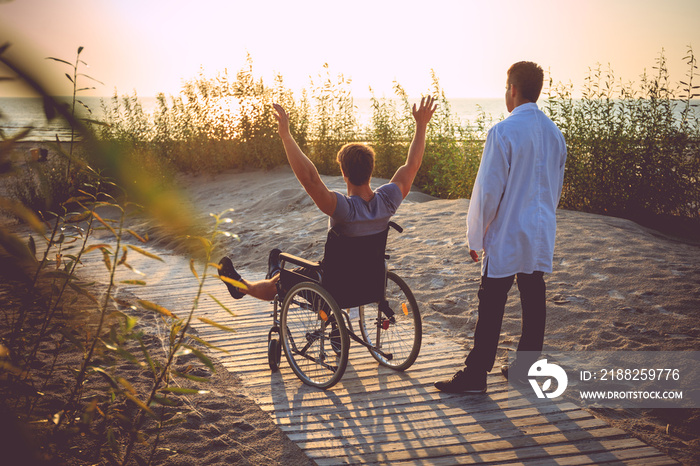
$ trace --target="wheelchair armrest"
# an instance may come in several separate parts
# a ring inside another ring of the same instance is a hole
[[[280,253],[279,257],[281,262],[289,262],[299,266],[306,267],[312,269],[317,269],[321,267],[321,264],[318,262],[312,262],[298,257],[287,253]],[[284,268],[284,264],[282,264],[282,268]]]
[[[396,223],[392,221],[390,221],[388,225],[390,227],[394,229],[399,233],[401,233],[403,232],[403,228],[399,225]]]

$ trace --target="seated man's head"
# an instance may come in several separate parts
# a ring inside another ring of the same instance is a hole
[[[371,148],[363,144],[357,143],[350,143],[343,146],[339,151],[337,155],[337,161],[340,165],[343,176],[348,179],[350,183],[356,186],[362,186],[369,183],[373,171],[375,160],[375,153]]]

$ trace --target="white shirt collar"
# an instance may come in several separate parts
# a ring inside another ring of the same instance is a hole
[[[538,109],[537,103],[533,102],[529,102],[520,105],[514,109],[511,113],[511,115],[524,111],[529,110]]]

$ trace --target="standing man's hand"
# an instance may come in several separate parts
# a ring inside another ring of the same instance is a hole
[[[479,260],[479,256],[476,250],[470,250],[470,255],[474,262],[478,262]]]
[[[275,111],[275,116],[278,122],[278,132],[280,136],[284,136],[290,134],[289,123],[289,118],[286,112],[282,106],[278,104],[272,104]]]

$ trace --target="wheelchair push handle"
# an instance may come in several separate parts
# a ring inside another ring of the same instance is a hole
[[[403,232],[403,228],[399,225],[396,223],[392,221],[391,220],[388,224],[388,226],[394,229],[399,233],[401,233]]]

